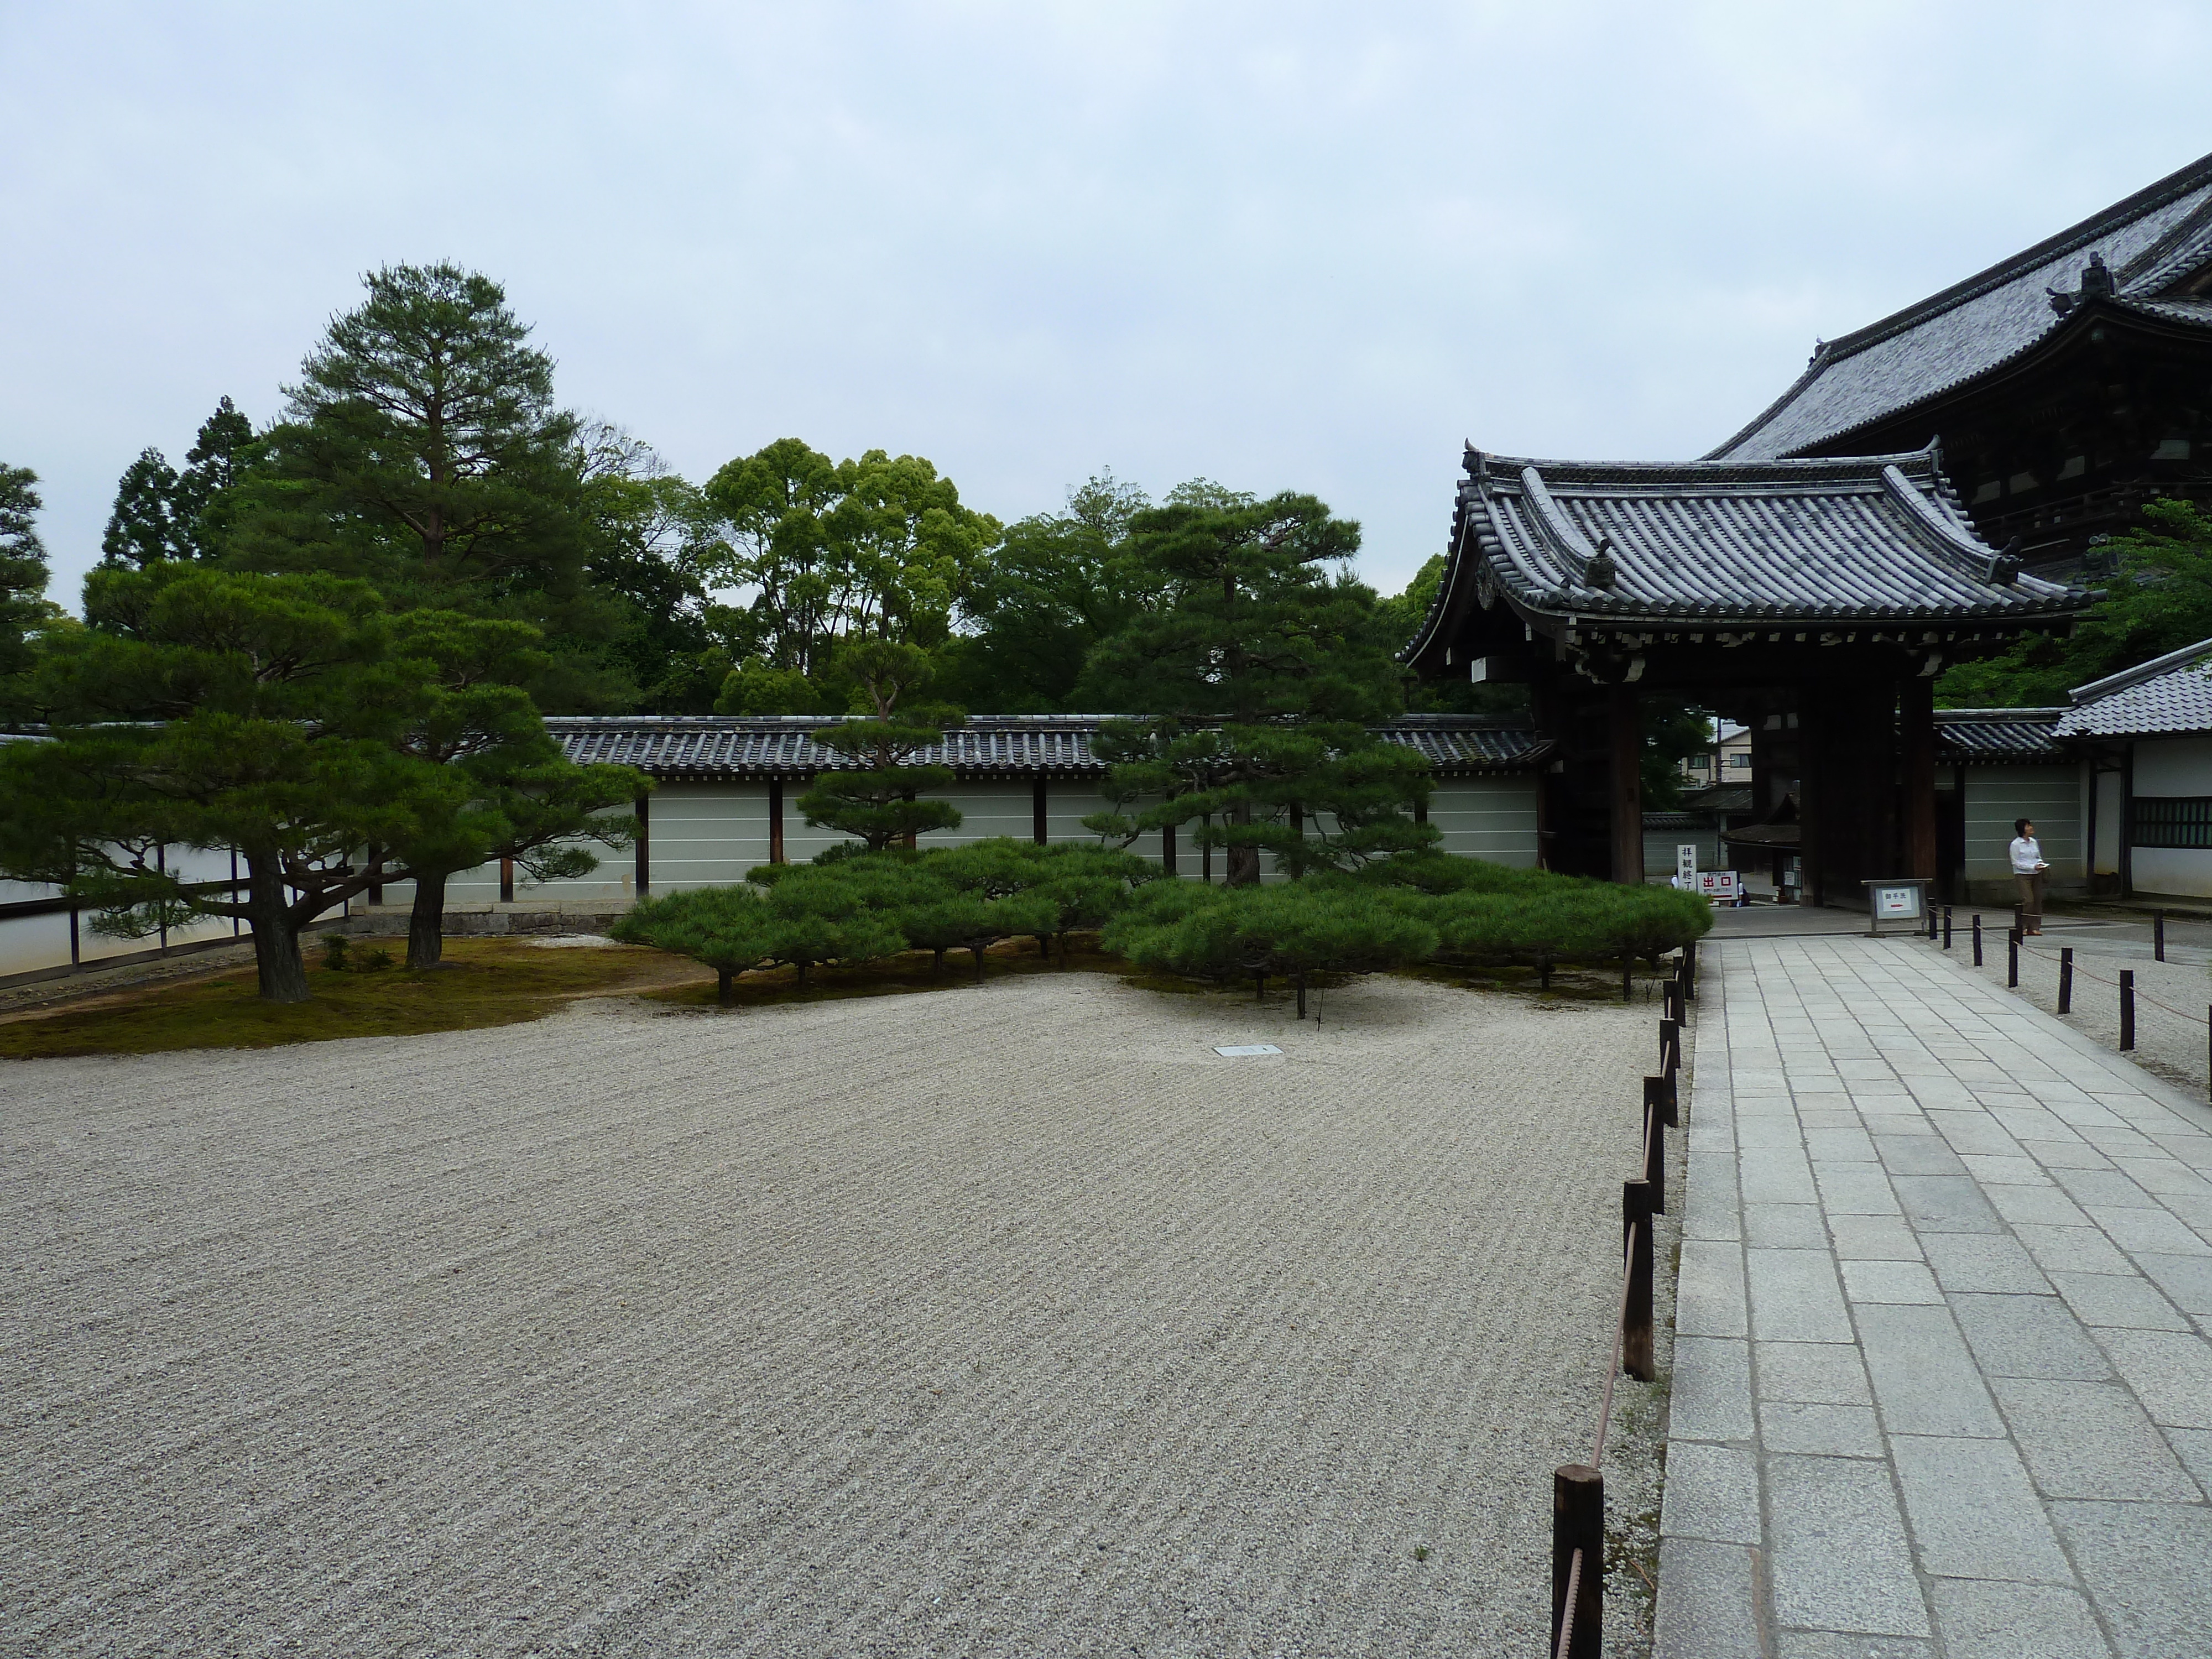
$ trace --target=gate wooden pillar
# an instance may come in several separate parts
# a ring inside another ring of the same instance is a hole
[[[1625,684],[1610,687],[1607,708],[1611,831],[1611,878],[1616,882],[1641,885],[1644,878],[1640,776],[1642,746],[1637,696],[1633,687]]]
[[[1902,779],[1904,875],[1934,881],[1937,874],[1937,832],[1935,785],[1936,744],[1932,678],[1917,676],[1901,682],[1899,714],[1903,754]]]

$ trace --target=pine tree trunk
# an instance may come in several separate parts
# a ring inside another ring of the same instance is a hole
[[[1297,1009],[1297,1018],[1302,1021],[1307,1016],[1307,985],[1305,975],[1301,973],[1296,976]]]
[[[1231,887],[1261,884],[1260,849],[1254,845],[1237,843],[1228,847],[1224,884]],[[1249,805],[1238,804],[1229,816],[1229,823],[1237,826],[1249,826],[1251,821]]]
[[[442,927],[447,878],[445,872],[417,872],[410,922],[406,962],[409,969],[429,969],[440,965],[442,954]]]
[[[933,950],[933,976],[942,976],[946,951],[941,946]]]
[[[979,984],[984,981],[985,975],[985,949],[981,946],[971,947],[975,959],[976,981]]]
[[[1255,975],[1256,993],[1255,1000],[1264,1003],[1267,976],[1262,974]]]
[[[800,987],[805,986],[808,963],[803,961],[795,963],[796,975],[796,983]]]
[[[734,1007],[734,971],[728,969],[717,969],[718,981],[718,1004],[721,1008]]]
[[[311,992],[301,951],[298,927],[292,921],[280,867],[275,857],[265,860],[247,854],[249,874],[248,905],[256,957],[258,994],[262,1000],[282,1004],[299,1004],[311,1000]]]

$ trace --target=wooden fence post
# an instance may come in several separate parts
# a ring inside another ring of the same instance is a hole
[[[1635,1180],[1623,1182],[1624,1246],[1626,1291],[1623,1322],[1622,1368],[1631,1376],[1647,1382],[1656,1377],[1653,1334],[1654,1259],[1651,1218],[1654,1210],[1650,1182]]]
[[[1978,912],[1972,918],[1972,965],[1978,968],[1984,964],[1983,931],[1981,916]]]
[[[2019,964],[2021,931],[2016,928],[2008,933],[2008,988],[2017,988],[2019,982]]]
[[[1601,1644],[1604,1495],[1601,1473],[1591,1466],[1571,1464],[1555,1469],[1553,1534],[1553,1581],[1550,1655],[1558,1655],[1564,1626],[1571,1613],[1572,1628],[1565,1651],[1570,1659],[1599,1659]],[[1578,1552],[1581,1558],[1579,1571],[1575,1564]]]
[[[2072,998],[2074,968],[2072,947],[2062,947],[2060,953],[2060,969],[2056,1012],[2062,1015],[2069,1013]]]
[[[1680,1023],[1669,1018],[1662,1018],[1659,1024],[1661,1062],[1662,1072],[1671,1079],[1679,1069],[1680,1061]]]
[[[2119,972],[2120,1008],[2120,1028],[2118,1047],[2122,1051],[2131,1050],[2135,1046],[2135,971],[2124,969]]]
[[[1647,1075],[1644,1079],[1644,1098],[1647,1107],[1654,1107],[1662,1113],[1663,1121],[1669,1127],[1679,1127],[1677,1079],[1672,1073],[1656,1076]]]
[[[1948,904],[1942,907],[1942,948],[1947,951],[1953,947],[1953,908]]]
[[[1649,1188],[1652,1211],[1659,1215],[1666,1212],[1664,1179],[1665,1164],[1665,1120],[1656,1103],[1647,1099],[1644,1112],[1644,1179]]]
[[[2165,915],[2161,908],[2154,912],[2154,959],[2160,962],[2166,961]]]

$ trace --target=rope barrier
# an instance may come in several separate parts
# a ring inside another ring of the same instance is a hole
[[[2194,1025],[2208,1026],[2208,1018],[2172,1008],[2144,992],[2138,987],[2134,993],[2138,1002],[2146,1002]],[[2075,970],[2077,974],[2118,988],[2120,981],[2096,973],[2085,966],[2079,949],[2075,946]],[[2043,961],[2049,959],[2044,952],[2029,952],[2024,959]]]
[[[1570,1568],[1560,1637],[1555,1650],[1555,1659],[1567,1659],[1573,1639],[1575,1614],[1583,1560],[1583,1551],[1579,1547],[1574,1551]]]

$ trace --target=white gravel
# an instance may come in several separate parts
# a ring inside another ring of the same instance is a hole
[[[1654,1008],[1565,1006],[1387,979],[1330,994],[1321,1029],[1225,995],[1166,996],[1073,974],[946,992],[719,1015],[589,1003],[533,1026],[232,1054],[0,1064],[6,1255],[0,1649],[13,1654],[288,1653],[1504,1656],[1538,1650],[1547,1612],[1550,1469],[1586,1457],[1617,1294],[1619,1182],[1632,1170]],[[1275,1042],[1283,1058],[1222,1060],[1213,1044]]]

